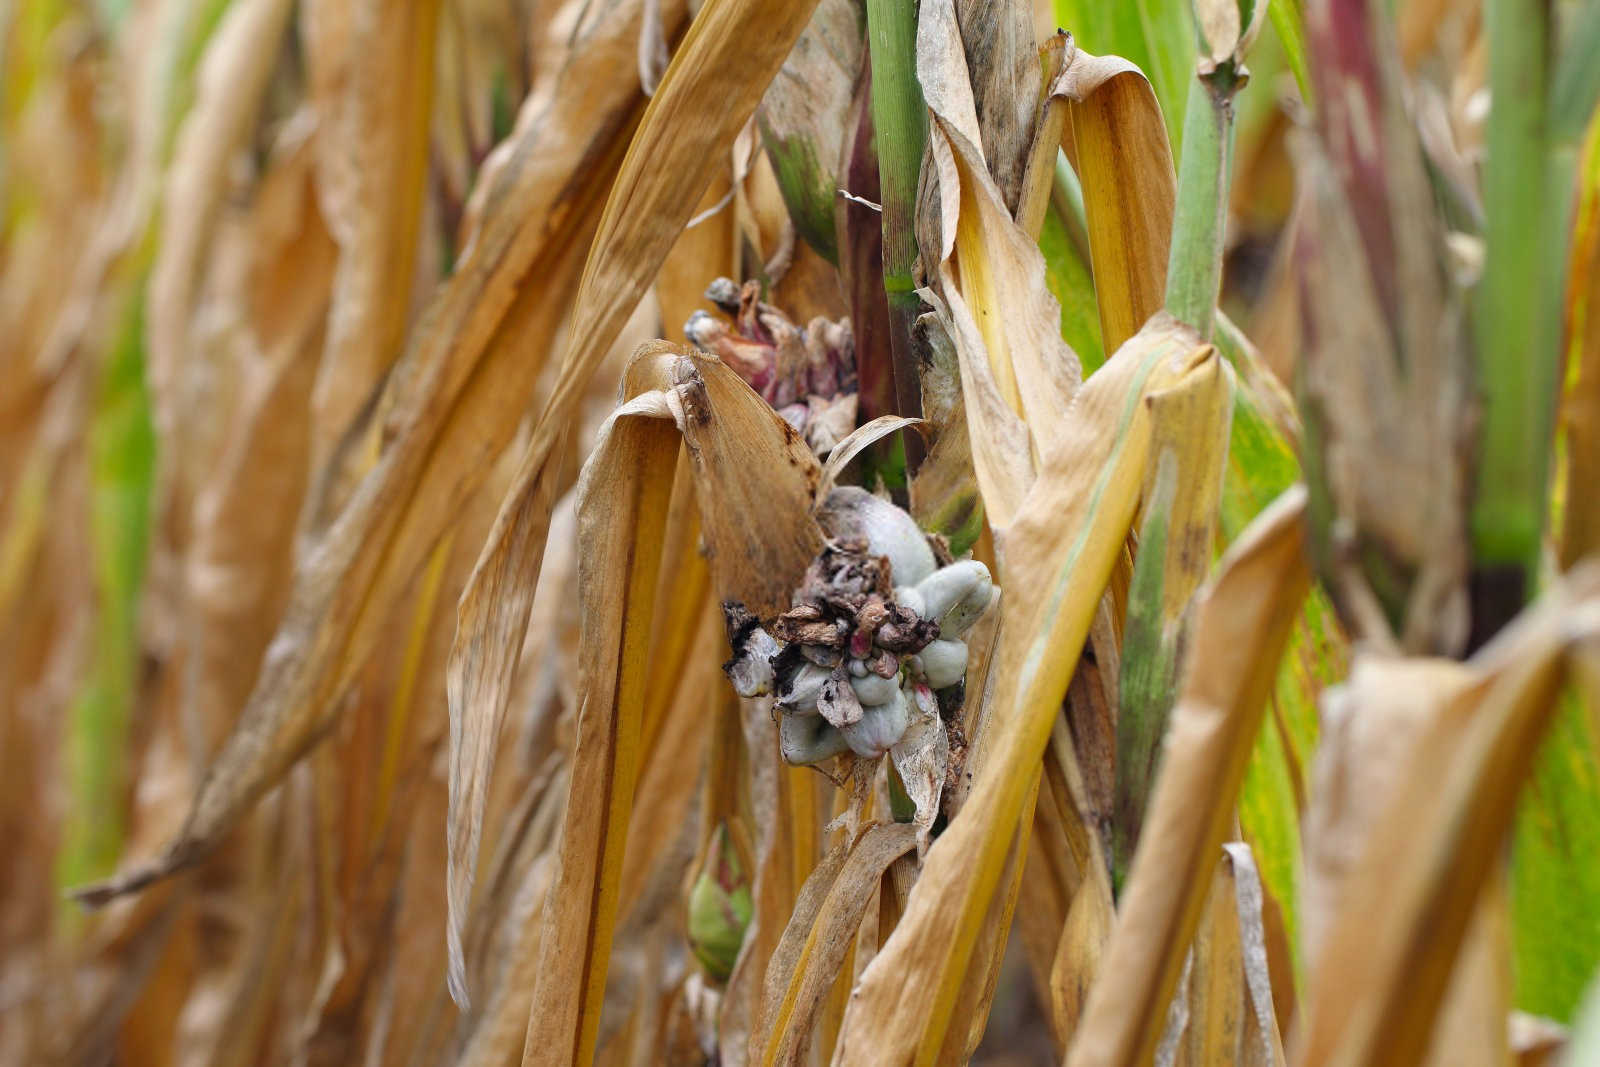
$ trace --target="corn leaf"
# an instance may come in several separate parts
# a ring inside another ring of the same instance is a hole
[[[1129,3],[1109,5],[1076,0],[1053,0],[1055,23],[1072,33],[1082,45],[1095,53],[1122,56],[1149,75],[1176,156],[1181,144],[1184,105],[1194,73],[1195,43],[1189,4],[1173,0],[1135,0]]]
[[[1566,477],[1561,487],[1562,520],[1558,554],[1563,567],[1572,567],[1580,558],[1600,550],[1600,506],[1587,488],[1600,473],[1594,465],[1600,461],[1600,109],[1590,123],[1578,169],[1578,196],[1565,303],[1566,380],[1561,423]]]
[[[337,711],[337,698],[366,660],[388,611],[408,587],[462,499],[486,477],[486,463],[510,439],[542,360],[543,345],[564,307],[604,182],[571,180],[579,167],[613,166],[639,108],[638,94],[610,78],[617,51],[634,47],[628,17],[613,17],[571,41],[574,60],[555,71],[546,94],[534,93],[519,128],[484,178],[486,189],[481,220],[457,269],[424,315],[383,401],[392,442],[299,567],[290,607],[237,727],[206,775],[182,832],[157,856],[79,894],[86,903],[100,903],[195,863],[314,742]],[[608,119],[595,123],[597,99]],[[337,449],[329,463],[342,469]],[[521,288],[533,276],[540,284]]]
[[[341,253],[328,326],[327,349],[313,396],[318,460],[327,455],[401,352],[409,322],[423,220],[423,200],[428,181],[430,116],[434,95],[437,41],[443,0],[425,0],[392,12],[375,3],[355,3],[349,17],[348,68],[343,71],[342,95],[322,117],[346,136],[338,138],[339,165],[349,181],[338,222]],[[374,92],[373,86],[390,86],[390,91]]]
[[[1080,49],[1074,53],[1051,89],[1051,96],[1069,101],[1071,157],[1082,183],[1087,227],[1104,350],[1115,351],[1164,303],[1168,258],[1175,210],[1176,182],[1168,140],[1152,88],[1138,67],[1117,56],[1094,56]]]
[[[752,1035],[759,1044],[752,1050],[751,1061],[766,1064],[804,1063],[818,1006],[839,972],[865,908],[875,900],[879,883],[890,864],[915,846],[919,829],[910,823],[887,823],[867,828],[848,848],[838,847],[816,867],[801,893],[789,923],[766,971],[766,989],[760,1026]]]
[[[1600,593],[1600,572],[1590,567],[1573,572],[1461,669],[1458,682],[1432,700],[1423,732],[1374,836],[1367,842],[1320,959],[1312,971],[1296,1063],[1417,1061],[1425,1050],[1480,893],[1496,863],[1515,810],[1511,801],[1532,769],[1540,740],[1553,720],[1570,653],[1595,641],[1592,610]],[[1405,825],[1393,821],[1403,811]]]
[[[1224,556],[1219,571],[1197,605],[1191,645],[1163,762],[1112,936],[1085,1011],[1086,1024],[1078,1033],[1067,1062],[1073,1067],[1100,1064],[1145,1064],[1151,1062],[1161,1032],[1151,1022],[1164,1018],[1200,918],[1217,850],[1221,847],[1289,631],[1309,583],[1302,532],[1304,493],[1294,490],[1261,515]]]
[[[1003,572],[1002,637],[984,729],[988,738],[967,803],[933,846],[897,932],[866,970],[839,1039],[843,1063],[867,1062],[870,1057],[929,1060],[940,1046],[982,919],[1001,875],[1010,838],[1025,815],[1024,803],[1091,620],[1132,521],[1150,447],[1151,422],[1145,395],[1204,380],[1215,354],[1170,320],[1159,316],[1080,390],[1070,418],[1044,453],[1041,474],[1004,537],[1006,566]]]
[[[1130,585],[1119,678],[1113,835],[1113,871],[1119,886],[1133,856],[1170,710],[1175,697],[1180,640],[1190,599],[1210,568],[1233,406],[1233,373],[1220,358],[1209,365],[1210,376],[1187,389],[1149,398],[1155,423],[1149,479],[1145,487],[1139,550]]]
[[[548,901],[524,1062],[589,1062],[595,1050],[628,823],[638,769],[658,571],[680,432],[693,460],[713,578],[719,596],[767,613],[786,597],[821,542],[808,508],[818,472],[804,443],[734,372],[720,363],[659,342],[640,351],[624,380],[624,404],[610,420],[580,482],[580,539],[592,548],[580,564],[585,682],[571,789],[573,798],[562,830],[557,878]],[[461,631],[469,641],[484,630],[469,614]],[[625,482],[613,476],[622,469],[632,474]],[[476,587],[492,594],[493,580]]]

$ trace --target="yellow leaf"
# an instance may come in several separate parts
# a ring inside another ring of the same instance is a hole
[[[991,674],[994,682],[979,743],[968,766],[977,779],[964,806],[932,847],[897,931],[867,968],[846,1018],[838,1053],[841,1063],[932,1061],[940,1049],[982,923],[1025,808],[1028,795],[1087,632],[1133,519],[1148,460],[1152,429],[1148,395],[1209,374],[1216,352],[1170,318],[1158,315],[1082,387],[1041,460],[1041,472],[1001,545],[1001,642]]]
[[[1134,64],[1115,56],[1097,57],[1077,49],[1052,87],[1051,97],[1069,100],[1071,158],[1082,182],[1092,267],[1105,351],[1113,351],[1134,335],[1163,303],[1177,184],[1163,117],[1149,82]]]
[[[1296,488],[1267,509],[1232,546],[1199,603],[1178,702],[1173,711],[1162,766],[1122,899],[1116,925],[1068,1059],[1071,1067],[1149,1064],[1202,909],[1212,870],[1232,817],[1237,796],[1288,634],[1310,581],[1303,541],[1304,492]]]
[[[1435,689],[1416,745],[1350,875],[1318,961],[1311,971],[1294,1063],[1303,1065],[1421,1062],[1485,885],[1499,862],[1520,787],[1531,772],[1541,739],[1558,710],[1558,696],[1574,653],[1589,654],[1600,639],[1600,568],[1587,564],[1569,573],[1454,674],[1454,685]]]
[[[638,770],[660,567],[681,433],[691,458],[714,583],[721,598],[742,600],[760,611],[786,597],[821,543],[809,506],[818,471],[806,445],[732,370],[715,360],[660,342],[643,347],[624,377],[623,404],[607,423],[579,484],[579,540],[585,547],[578,576],[582,626],[583,683],[569,807],[561,836],[559,870],[548,905],[524,1061],[587,1063],[593,1056],[618,901],[623,855]],[[458,652],[494,632],[499,586],[480,558],[480,580],[464,599]]]

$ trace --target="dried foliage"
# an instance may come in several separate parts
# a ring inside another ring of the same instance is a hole
[[[1600,427],[1600,5],[1590,0],[1037,1],[331,0],[43,0],[0,14],[0,740],[0,1062],[527,1064],[1484,1064],[1583,1062],[1596,1046],[1600,952],[1600,517],[1592,494]]]

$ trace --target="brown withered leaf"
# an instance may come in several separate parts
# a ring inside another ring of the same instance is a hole
[[[977,118],[953,13],[946,1],[923,8],[918,30],[918,72],[934,120],[930,128],[930,151],[941,197],[936,244],[924,254],[936,261],[941,284],[934,308],[956,346],[974,459],[987,513],[996,528],[1008,526],[1033,479],[1035,458],[1049,449],[1062,430],[1060,413],[1068,409],[1082,376],[1076,357],[1059,335],[1059,308],[1046,285],[1044,263],[1035,240],[1016,223],[985,166],[977,141]]]
[[[1249,1067],[1283,1067],[1286,1058],[1277,1031],[1267,967],[1261,911],[1261,887],[1249,846],[1239,841],[1224,845],[1211,879],[1210,893],[1193,941],[1185,977],[1177,995],[1186,1002],[1181,1006],[1175,1003],[1168,1020],[1184,1024],[1168,1032],[1155,1061],[1161,1067],[1197,1067],[1225,1063]]]
[[[463,599],[458,677],[468,684],[483,676],[473,659],[506,659],[505,646],[519,647],[534,589],[529,582],[505,582],[490,596],[483,591],[486,578],[536,574],[549,515],[547,485],[553,455],[596,362],[652,282],[711,178],[699,161],[724,156],[808,18],[814,2],[803,2],[784,9],[780,18],[732,0],[711,0],[699,13],[645,113],[602,215],[570,321],[568,348],[555,385]],[[476,781],[488,779],[488,766],[477,759],[458,762],[450,825],[458,846],[450,850],[457,920],[476,858]],[[489,736],[476,750],[487,752],[504,711],[505,687],[494,682],[470,694],[462,687],[452,687],[452,715],[463,738]],[[730,573],[751,562],[717,554],[720,532],[707,522],[714,584],[727,589]],[[696,459],[723,467],[712,474],[750,473],[746,457],[712,454]],[[743,499],[729,499],[727,513],[700,512],[715,522],[730,523],[747,514]],[[775,615],[778,597],[769,590],[745,599],[751,608]],[[802,534],[789,529],[770,549],[777,553]],[[708,411],[693,411],[689,422],[711,418]],[[738,493],[741,479],[728,477],[729,490]]]
[[[1176,196],[1176,182],[1165,123],[1149,82],[1136,66],[1116,56],[1097,57],[1075,48],[1050,91],[1052,106],[1066,101],[1071,132],[1063,141],[1082,183],[1093,273],[1104,349],[1113,352],[1164,304],[1166,273]]]
[[[479,486],[520,419],[577,272],[609,169],[616,166],[643,101],[636,86],[619,85],[611,74],[633,46],[638,0],[617,0],[570,37],[571,62],[554,69],[525,105],[515,132],[484,171],[481,213],[452,274],[420,320],[383,402],[385,451],[317,543],[299,562],[289,608],[234,733],[208,772],[182,831],[161,854],[79,894],[93,906],[196,863],[320,736],[337,713],[337,699],[367,658],[381,627],[465,499]],[[344,462],[337,450],[329,463],[336,469]]]
[[[226,726],[226,709],[238,708],[248,695],[253,673],[280,616],[292,558],[295,519],[310,471],[308,403],[318,357],[337,251],[318,210],[312,183],[314,142],[302,136],[262,178],[248,227],[256,261],[247,281],[251,290],[236,295],[249,317],[240,334],[239,361],[243,369],[239,403],[215,474],[196,490],[192,537],[185,565],[185,640],[184,705],[190,722],[205,723],[209,746]]]
[[[818,471],[808,449],[786,425],[731,369],[714,360],[660,341],[642,348],[624,378],[623,404],[609,421],[580,481],[579,540],[587,548],[580,562],[579,595],[582,605],[583,691],[571,790],[585,802],[569,806],[561,838],[559,872],[546,908],[536,988],[525,1056],[586,1062],[595,1046],[616,909],[618,884],[639,765],[642,724],[661,551],[680,439],[689,451],[714,587],[719,600],[740,600],[769,615],[786,600],[822,541],[809,509]],[[496,586],[483,583],[464,595],[458,651],[493,624]],[[470,665],[457,659],[458,676]]]
[[[337,236],[341,251],[328,323],[327,349],[312,397],[315,433],[314,454],[319,466],[402,350],[416,286],[424,194],[428,185],[429,120],[434,94],[435,51],[442,0],[423,0],[395,9],[367,0],[350,4],[347,64],[341,84],[343,98],[334,104],[336,117],[324,139],[323,152],[336,151],[345,156],[340,170],[349,177]]]
[[[872,826],[847,846],[842,842],[817,866],[803,888],[789,922],[767,968],[760,1024],[752,1033],[751,1063],[794,1064],[805,1063],[818,1006],[845,962],[846,954],[867,905],[875,900],[878,885],[890,863],[915,847],[919,830],[912,824],[891,823]]]
[[[820,0],[811,18],[767,90],[756,113],[763,140],[798,236],[833,262],[839,258],[834,216],[848,135],[855,131],[849,125],[855,85],[863,64],[865,41],[865,15],[859,0]]]
[[[1566,444],[1567,465],[1559,558],[1565,568],[1600,550],[1600,507],[1590,489],[1600,477],[1596,467],[1600,453],[1600,114],[1596,115],[1586,136],[1580,165],[1579,198],[1575,214],[1565,307],[1566,359],[1572,381],[1563,398],[1562,428]]]
[[[1540,742],[1559,707],[1558,694],[1574,663],[1592,655],[1600,636],[1600,569],[1586,563],[1568,574],[1463,666],[1446,668],[1445,682],[1424,696],[1425,721],[1350,875],[1309,980],[1295,1064],[1422,1062],[1488,884],[1494,876],[1516,807],[1514,799],[1533,767]],[[1426,671],[1426,664],[1402,664],[1403,671]]]
[[[1121,900],[1117,921],[1068,1058],[1070,1066],[1150,1063],[1161,1031],[1149,1021],[1164,1018],[1200,918],[1217,852],[1223,843],[1288,633],[1311,579],[1304,549],[1304,492],[1296,488],[1270,506],[1232,546],[1199,602],[1177,705],[1173,708],[1162,771],[1147,810],[1142,837]]]
[[[968,71],[973,74],[971,89],[980,130],[983,156],[1003,202],[1014,215],[1018,206],[1040,99],[1041,80],[1037,43],[1034,38],[1032,5],[1024,0],[958,0],[956,13]]]
[[[926,863],[897,931],[869,966],[847,1013],[839,1044],[843,1063],[858,1063],[932,1054],[945,1047],[949,1016],[929,1005],[950,1005],[958,995],[989,907],[1000,888],[1008,851],[1030,809],[1032,784],[1091,623],[1134,516],[1151,444],[1150,408],[1142,398],[1168,388],[1198,388],[1216,354],[1170,318],[1159,315],[1079,390],[1057,433],[1047,436],[1040,476],[1031,487],[1016,520],[1003,531],[1001,633],[977,756],[974,785],[964,805],[928,851]]]
[[[156,425],[164,440],[163,454],[183,449],[176,429],[182,417],[179,387],[200,276],[216,222],[226,194],[230,167],[252,136],[293,5],[286,0],[252,0],[229,9],[204,55],[196,86],[196,105],[182,126],[164,187],[157,256],[149,285],[148,368]]]

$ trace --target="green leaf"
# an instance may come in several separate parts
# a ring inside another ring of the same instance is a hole
[[[1284,53],[1284,57],[1295,78],[1301,96],[1308,105],[1315,105],[1314,92],[1310,78],[1303,21],[1298,0],[1270,0],[1268,17]]]
[[[1600,55],[1600,0],[1588,0],[1559,27],[1560,53],[1556,61],[1551,90],[1550,112],[1552,133],[1558,140],[1575,141],[1583,132],[1600,98],[1600,63],[1595,58]]]
[[[1522,793],[1515,825],[1512,850],[1512,898],[1515,1004],[1520,1009],[1570,1023],[1588,984],[1600,965],[1600,867],[1594,860],[1600,853],[1600,767],[1596,760],[1596,742],[1576,695],[1569,691],[1540,753],[1534,774]]]
[[[1061,334],[1079,358],[1085,376],[1091,374],[1106,361],[1101,339],[1098,308],[1090,269],[1072,239],[1059,213],[1052,209],[1047,213],[1039,241],[1046,263],[1046,282],[1060,306]]]
[[[94,552],[93,569],[98,608],[90,673],[70,712],[67,754],[71,804],[57,871],[59,885],[72,885],[110,872],[120,854],[124,826],[126,738],[138,680],[138,602],[144,571],[156,445],[144,379],[144,284],[130,288],[119,333],[103,369],[89,433],[91,493],[89,523]]]

